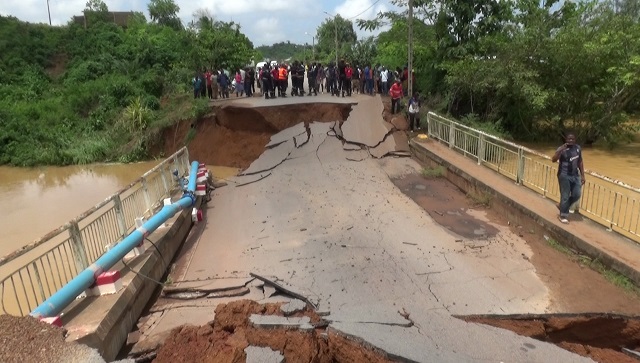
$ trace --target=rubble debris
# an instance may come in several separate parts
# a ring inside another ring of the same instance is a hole
[[[263,317],[270,316],[275,318],[293,320],[281,316],[280,304],[260,304],[254,301],[241,300],[217,306],[215,310],[215,317],[213,321],[202,326],[187,325],[175,328],[159,349],[154,362],[158,363],[191,362],[230,362],[235,363],[250,362],[246,348],[251,347],[264,347],[280,353],[286,362],[355,362],[384,363],[392,361],[388,354],[362,341],[347,335],[336,329],[318,327],[323,324],[320,317],[307,305],[307,310],[295,314],[300,321],[308,321],[312,329],[305,330],[273,327],[266,329],[254,326],[250,321],[251,316],[258,315]]]
[[[297,299],[294,299],[281,306],[281,310],[284,314],[285,316],[289,316],[298,312],[303,311],[306,307],[306,303],[302,301]]]
[[[274,287],[278,290],[287,295],[294,297],[303,301],[310,305],[314,310],[318,307],[307,298],[299,294],[284,287],[273,280],[267,278],[250,272],[250,276],[254,277],[262,281],[266,284],[268,284]]]
[[[252,314],[249,319],[252,325],[257,327],[270,329],[275,328],[279,328],[305,330],[311,330],[315,328],[310,324],[311,320],[308,316],[298,317],[285,317],[273,315],[264,315]]]
[[[243,350],[246,355],[246,363],[280,363],[284,362],[284,356],[280,352],[264,347],[249,346]]]

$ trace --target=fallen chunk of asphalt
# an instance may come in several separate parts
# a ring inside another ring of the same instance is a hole
[[[276,294],[277,291],[276,288],[270,285],[264,285],[263,288],[265,300],[267,298],[269,298]]]
[[[274,287],[279,291],[285,294],[301,300],[305,302],[311,306],[314,310],[317,308],[316,305],[307,298],[289,289],[288,289],[274,281],[265,277],[258,275],[254,273],[250,273],[250,277],[251,276],[262,281],[266,284],[268,284]]]
[[[281,310],[284,314],[285,316],[289,316],[296,313],[296,312],[303,311],[306,307],[306,303],[302,301],[297,299],[294,299],[289,302],[281,306]]]
[[[244,350],[246,357],[246,363],[279,363],[284,362],[284,357],[279,351],[275,351],[269,348],[265,347],[248,346]]]
[[[257,327],[264,328],[283,328],[287,329],[310,330],[314,329],[310,322],[310,317],[306,316],[300,317],[285,317],[273,315],[266,315],[252,314],[249,319],[252,324]]]

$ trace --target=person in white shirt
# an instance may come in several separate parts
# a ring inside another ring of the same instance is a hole
[[[380,71],[380,75],[382,94],[384,95],[388,94],[389,91],[388,84],[389,73],[385,66],[384,68],[383,66],[381,73]]]

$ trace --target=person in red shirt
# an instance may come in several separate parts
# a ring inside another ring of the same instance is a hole
[[[401,81],[397,79],[393,85],[391,87],[389,93],[391,97],[391,113],[394,114],[398,111],[397,108],[399,108],[399,102],[400,100],[404,95],[402,87]]]
[[[347,62],[345,69],[345,82],[343,86],[343,93],[346,88],[347,94],[347,96],[351,97],[352,93],[352,84],[353,70],[351,66]]]

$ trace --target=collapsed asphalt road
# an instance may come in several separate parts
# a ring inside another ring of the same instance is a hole
[[[493,243],[483,248],[480,254],[468,250],[458,237],[433,221],[426,212],[394,186],[390,179],[419,172],[421,167],[409,158],[384,157],[402,155],[406,146],[397,142],[383,122],[379,98],[363,97],[344,124],[311,123],[297,126],[274,136],[267,151],[227,187],[216,190],[206,212],[206,220],[196,228],[171,277],[174,287],[246,287],[243,297],[269,303],[275,298],[262,287],[252,285],[251,273],[269,277],[286,285],[313,303],[332,329],[375,346],[390,356],[410,361],[447,362],[499,361],[516,362],[585,362],[589,360],[552,345],[497,328],[462,321],[452,315],[546,313],[550,295],[529,260],[531,251],[523,240],[505,228],[499,228]],[[214,299],[207,295],[198,300],[165,301],[152,309],[154,333],[158,339],[169,336],[156,333],[186,323],[200,325],[213,320],[215,306],[235,298],[227,295]]]

